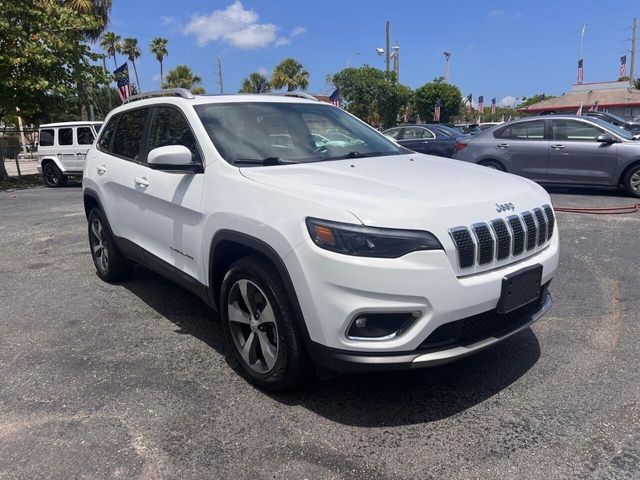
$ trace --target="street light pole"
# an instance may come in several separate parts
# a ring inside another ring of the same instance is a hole
[[[390,71],[390,22],[386,20],[386,46],[385,50],[386,62],[386,76],[387,80],[389,79]]]

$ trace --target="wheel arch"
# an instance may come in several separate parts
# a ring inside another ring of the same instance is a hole
[[[247,234],[231,230],[221,230],[215,234],[210,246],[209,259],[209,288],[210,304],[219,309],[219,298],[222,281],[228,268],[233,262],[242,257],[257,254],[269,261],[275,268],[283,282],[294,310],[297,322],[306,344],[310,346],[310,338],[294,286],[285,264],[279,254],[269,245],[265,242]]]
[[[103,215],[106,215],[102,206],[101,202],[97,193],[91,189],[85,189],[83,193],[83,197],[84,209],[86,218],[88,218],[90,212],[94,207],[98,207],[103,213]]]
[[[637,158],[637,159],[633,161],[623,169],[619,177],[617,185],[623,185],[625,177],[630,170],[636,167],[640,166],[640,158]]]
[[[495,163],[501,165],[504,170],[504,172],[508,172],[508,171],[504,162],[494,157],[486,157],[479,160],[476,162],[478,165],[482,165],[484,166],[488,163]]]
[[[46,156],[42,158],[39,162],[41,167],[46,163],[49,162],[53,162],[58,168],[62,173],[65,173],[65,170],[62,164],[59,160],[56,155],[49,155],[51,156]]]

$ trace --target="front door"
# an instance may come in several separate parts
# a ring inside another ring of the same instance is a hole
[[[136,170],[135,177],[136,189],[140,194],[136,210],[136,221],[138,225],[138,231],[142,233],[141,246],[158,258],[184,272],[205,284],[205,274],[202,262],[202,240],[203,217],[201,210],[201,201],[204,185],[204,174],[164,171],[150,168],[146,163],[141,163]],[[184,145],[192,151],[194,162],[202,163],[201,153],[194,136],[183,114],[176,106],[155,106],[150,126],[147,152],[159,147],[173,145]]]
[[[63,166],[65,171],[81,171],[83,166],[83,161],[78,165],[74,143],[74,128],[72,127],[57,128],[56,155]]]
[[[76,127],[76,142],[75,147],[76,161],[81,165],[81,169],[83,168],[87,152],[91,146],[93,142],[95,137],[94,132],[90,125],[84,125]]]
[[[502,130],[496,137],[496,156],[505,166],[508,172],[523,176],[536,181],[546,181],[549,156],[548,149],[549,142],[545,136],[545,120],[534,120],[515,123]]]
[[[602,129],[583,120],[571,120],[551,119],[552,139],[549,146],[549,181],[563,183],[602,184],[610,184],[613,180],[616,167],[618,147],[616,143],[605,143],[597,142],[596,138],[606,132]]]

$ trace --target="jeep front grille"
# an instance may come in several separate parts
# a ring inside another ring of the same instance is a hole
[[[499,218],[486,223],[477,223],[469,227],[461,226],[450,229],[449,232],[456,248],[459,269],[465,269],[476,266],[485,266],[495,262],[501,262],[510,258],[518,257],[543,247],[552,237],[555,225],[555,219],[553,210],[549,204],[541,207],[515,215],[510,216],[505,219]]]

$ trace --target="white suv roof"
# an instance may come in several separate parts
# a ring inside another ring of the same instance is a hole
[[[72,121],[68,122],[60,122],[45,124],[41,124],[39,128],[48,128],[69,127],[86,125],[90,124],[95,125],[103,123],[102,121]]]

